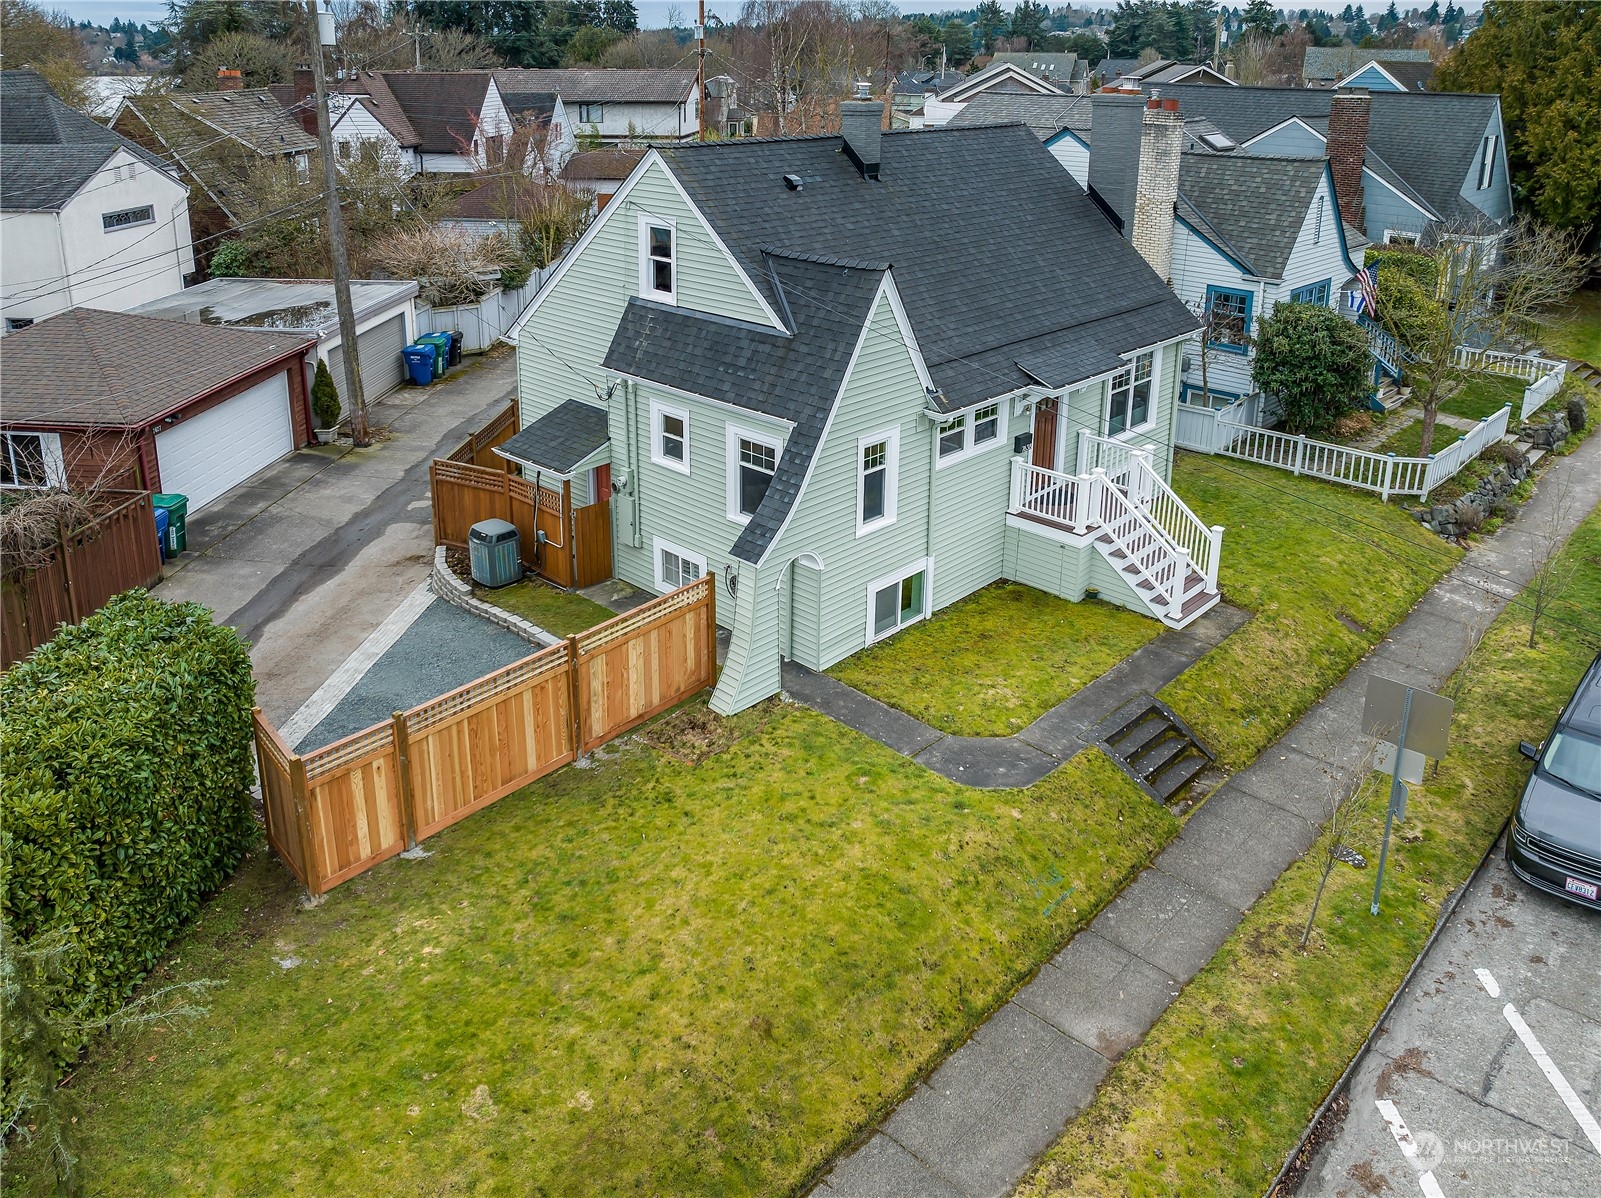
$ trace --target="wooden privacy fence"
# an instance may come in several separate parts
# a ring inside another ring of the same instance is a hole
[[[138,491],[79,529],[71,530],[58,526],[57,542],[50,561],[37,569],[8,571],[3,579],[3,627],[0,631],[0,667],[7,667],[52,637],[60,623],[78,623],[118,594],[135,586],[151,586],[161,578],[161,565],[150,494]]]
[[[518,527],[522,565],[558,586],[568,588],[588,586],[612,576],[609,500],[573,509],[570,481],[562,481],[560,492],[500,470],[437,458],[431,465],[431,492],[435,543],[465,550],[473,523],[499,517]]]
[[[492,452],[520,429],[519,403],[514,399],[504,409],[468,438],[444,460],[504,471],[511,470],[511,463]]]
[[[381,723],[300,757],[291,751],[257,708],[254,724],[268,843],[312,895],[322,893],[591,750],[714,683],[716,670],[715,580],[712,575]]]

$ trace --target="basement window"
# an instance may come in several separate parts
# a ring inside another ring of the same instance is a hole
[[[658,589],[664,593],[678,589],[704,576],[707,564],[705,557],[659,538],[654,538],[656,562],[656,582]]]
[[[912,568],[878,580],[867,587],[866,642],[870,644],[889,636],[899,629],[927,617],[929,563],[927,558],[914,564]]]

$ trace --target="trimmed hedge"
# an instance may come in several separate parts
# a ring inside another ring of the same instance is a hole
[[[259,834],[250,803],[254,682],[247,647],[233,629],[215,626],[207,609],[192,603],[170,604],[133,589],[82,622],[63,629],[0,679],[0,876],[4,917],[19,944],[61,928],[70,941],[51,1006],[92,1016],[107,1015],[123,1003],[209,892],[221,886]]]

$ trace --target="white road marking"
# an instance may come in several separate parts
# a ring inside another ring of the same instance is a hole
[[[1488,995],[1493,998],[1499,997],[1501,992],[1497,982],[1488,969],[1476,968],[1474,972]]]
[[[1419,1184],[1425,1198],[1444,1198],[1444,1194],[1431,1170],[1423,1170],[1415,1141],[1394,1103],[1387,1099],[1376,1100],[1376,1105],[1407,1161],[1419,1170]]]
[[[1511,1002],[1504,1006],[1502,1013],[1517,1035],[1579,1124],[1597,1153],[1601,1155],[1601,1126],[1591,1114]]]
[[[284,742],[293,748],[325,718],[422,613],[434,598],[425,581],[397,607],[280,729]]]

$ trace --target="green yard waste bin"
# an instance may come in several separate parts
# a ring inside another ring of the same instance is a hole
[[[167,552],[169,557],[185,551],[187,547],[186,528],[187,496],[180,494],[158,494],[153,495],[152,500],[154,507],[166,510],[168,514],[167,539]]]
[[[436,380],[441,377],[447,372],[449,364],[450,340],[449,334],[434,333],[421,336],[417,339],[417,343],[433,346],[436,352],[435,357],[434,376]]]

